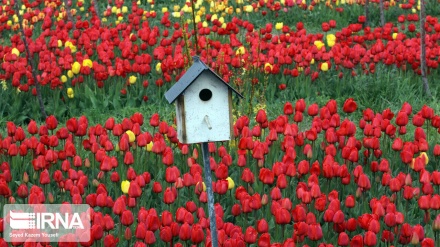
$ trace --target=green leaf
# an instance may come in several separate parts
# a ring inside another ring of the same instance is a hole
[[[84,88],[85,86],[85,95],[86,95],[88,99],[90,99],[91,104],[92,108],[96,108],[98,107],[98,103],[97,102],[95,93],[91,90],[89,86],[85,85]]]

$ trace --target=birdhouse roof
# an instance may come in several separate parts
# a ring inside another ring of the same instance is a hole
[[[218,75],[210,68],[206,64],[202,62],[198,56],[193,56],[193,64],[177,82],[165,93],[165,97],[170,104],[174,102],[180,94],[181,95],[197,78],[197,77],[205,71],[209,71],[219,79],[223,83],[230,89],[239,96],[243,99],[243,96],[233,88]]]

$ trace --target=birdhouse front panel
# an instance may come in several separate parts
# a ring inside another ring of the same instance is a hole
[[[179,97],[176,102],[178,134],[178,138],[180,142],[188,144],[193,143],[221,141],[231,140],[231,99],[232,95],[229,87],[210,71],[204,71],[194,81]]]

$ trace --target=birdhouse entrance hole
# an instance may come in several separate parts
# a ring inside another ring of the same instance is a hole
[[[202,89],[199,94],[199,98],[203,101],[207,101],[211,99],[212,97],[212,91],[208,89]]]

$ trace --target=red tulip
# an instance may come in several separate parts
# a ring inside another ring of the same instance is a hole
[[[267,233],[269,229],[269,227],[267,221],[264,219],[260,219],[262,220],[257,220],[256,226],[256,230],[257,228],[258,233],[262,234],[263,233]]]
[[[29,134],[34,135],[38,133],[38,128],[36,122],[33,120],[31,120],[28,125],[28,126],[27,130]]]
[[[434,247],[435,245],[435,243],[433,239],[429,238],[424,238],[421,242],[421,247]]]
[[[321,25],[323,33],[324,32],[328,32],[330,30],[330,26],[329,23],[325,22],[324,21]]]
[[[261,168],[260,170],[259,177],[260,181],[264,183],[265,184],[273,184],[274,180],[274,174],[270,169],[266,168]]]
[[[411,149],[407,148],[406,149],[404,148],[400,153],[400,155],[402,162],[406,164],[410,164],[412,161],[414,153],[413,152]]]
[[[320,240],[323,236],[323,234],[321,226],[319,223],[313,223],[315,224],[310,224],[309,227],[308,234],[307,234],[310,240],[315,241],[316,241]]]
[[[158,113],[154,113],[151,117],[149,123],[152,127],[156,127],[159,126],[160,117]]]
[[[222,180],[218,180],[215,182],[214,183],[214,188],[213,188],[215,193],[222,195],[226,194],[226,193],[228,189],[228,181],[224,179]]]
[[[162,187],[160,183],[159,182],[155,182],[153,183],[153,187],[152,189],[154,193],[161,193],[162,191]]]
[[[169,187],[167,187],[164,193],[163,198],[164,203],[168,204],[172,204],[175,201],[176,197],[173,192],[171,188]]]
[[[345,232],[341,232],[338,237],[338,245],[341,246],[348,246],[348,245],[350,241],[349,237]]]
[[[357,103],[351,98],[347,99],[344,103],[343,107],[343,111],[346,113],[351,113],[355,111],[356,111],[357,107]]]
[[[268,233],[264,233],[259,237],[258,242],[258,247],[268,247],[272,246],[270,244],[270,234]]]
[[[291,103],[290,102],[286,102],[284,105],[284,107],[283,111],[285,115],[292,115],[293,113],[293,107]]]
[[[126,206],[125,202],[124,197],[118,197],[120,198],[116,199],[115,204],[113,206],[113,213],[117,215],[122,215],[122,213],[126,211]]]
[[[390,190],[393,192],[397,192],[401,190],[402,186],[402,185],[399,180],[400,179],[394,178],[392,178],[389,183]]]
[[[408,122],[408,114],[406,112],[402,111],[401,111],[397,114],[396,119],[396,123],[397,125],[403,127],[401,126],[406,126]]]
[[[222,179],[226,179],[228,176],[228,168],[225,164],[221,163],[220,164],[215,170],[215,176],[218,177],[216,178],[220,180]]]
[[[40,175],[40,179],[39,180],[40,184],[44,185],[45,184],[49,184],[50,182],[50,175],[48,170],[46,169],[44,169],[41,173]]]
[[[49,130],[53,130],[57,128],[58,122],[56,118],[54,117],[56,116],[51,115],[46,118],[46,125]]]
[[[280,207],[275,213],[275,222],[278,224],[282,224],[282,225],[290,223],[291,217],[291,216],[288,210],[284,208]]]
[[[128,191],[128,195],[133,198],[136,198],[141,196],[142,192],[142,190],[139,185],[135,180],[134,180],[130,182],[129,190]]]
[[[264,127],[262,127],[267,125],[267,116],[265,111],[261,109],[259,110],[258,111],[256,117],[256,122],[259,123],[262,128],[266,128]]]
[[[165,181],[168,183],[175,183],[180,176],[180,172],[178,168],[175,166],[171,166],[173,167],[167,167],[165,171]]]
[[[163,164],[167,165],[168,166],[172,165],[174,162],[174,157],[172,149],[170,147],[166,147],[162,154],[162,160]]]
[[[144,240],[147,245],[152,245],[156,242],[156,238],[154,234],[155,233],[149,230],[148,229],[145,233],[145,237]]]
[[[21,198],[25,198],[27,197],[29,193],[28,188],[26,184],[21,184],[17,189],[17,195]]]
[[[255,243],[257,241],[257,237],[258,233],[252,226],[249,226],[246,230],[244,236],[244,241],[249,244]]]
[[[163,241],[167,243],[171,242],[173,237],[171,227],[167,226],[160,228],[160,239]]]
[[[371,231],[367,231],[365,234],[364,238],[364,242],[365,246],[375,246],[377,243],[377,238],[375,233]]]
[[[116,247],[118,245],[119,239],[114,237],[113,235],[109,234],[104,237],[104,246],[112,247]]]
[[[195,224],[192,226],[191,233],[191,241],[193,244],[197,244],[201,243],[204,239],[205,236],[202,228],[199,224]]]
[[[364,244],[364,243],[363,239],[361,235],[357,235],[355,236],[351,239],[350,246],[358,246],[362,247]]]
[[[190,239],[191,237],[191,227],[188,223],[184,223],[180,228],[179,234],[179,238],[183,241],[186,241]]]
[[[125,210],[122,212],[121,219],[121,224],[125,226],[129,226],[134,223],[134,218],[132,212],[129,210]]]

